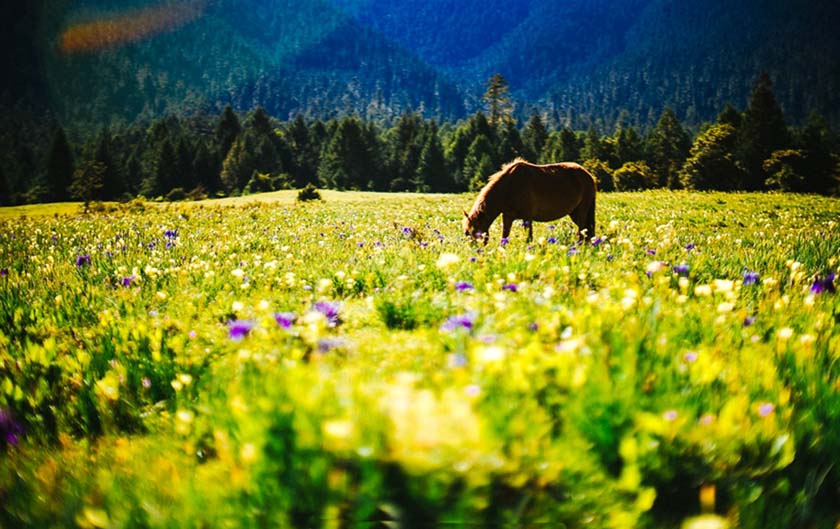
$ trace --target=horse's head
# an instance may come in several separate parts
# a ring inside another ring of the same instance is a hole
[[[483,239],[484,243],[487,243],[490,222],[487,222],[487,216],[483,214],[485,212],[478,210],[480,211],[475,211],[471,214],[464,211],[463,230],[465,235],[475,239]]]

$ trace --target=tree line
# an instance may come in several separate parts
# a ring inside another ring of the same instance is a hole
[[[515,121],[505,79],[498,74],[489,79],[484,99],[487,110],[456,124],[435,122],[416,112],[405,112],[388,128],[351,115],[325,120],[307,120],[299,115],[286,123],[275,119],[260,106],[241,116],[227,106],[218,116],[170,117],[118,131],[104,129],[84,143],[71,144],[63,128],[55,125],[40,163],[33,160],[32,149],[24,163],[7,154],[0,169],[0,200],[4,204],[72,200],[120,200],[139,196],[171,200],[237,195],[308,186],[344,190],[459,192],[479,189],[501,165],[517,157],[540,163],[579,161],[595,175],[602,191],[662,188],[709,190],[774,190],[836,194],[840,180],[840,140],[821,117],[813,113],[802,127],[788,127],[766,74],[757,79],[747,106],[742,112],[727,104],[714,122],[706,124],[693,136],[666,107],[654,127],[645,134],[621,121],[611,135],[594,130],[549,129],[540,115],[535,113],[522,127]]]

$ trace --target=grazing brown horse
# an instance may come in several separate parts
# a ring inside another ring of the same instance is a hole
[[[579,229],[578,234],[580,242],[595,235],[595,201],[597,188],[595,178],[577,163],[560,163],[545,165],[536,165],[518,158],[503,166],[500,171],[490,177],[489,183],[481,190],[469,213],[464,211],[465,218],[463,225],[465,234],[475,237],[482,236],[486,245],[490,226],[501,213],[503,220],[502,238],[508,238],[514,219],[520,219],[527,221],[551,221],[569,215]],[[532,225],[528,222],[528,242],[533,238]]]

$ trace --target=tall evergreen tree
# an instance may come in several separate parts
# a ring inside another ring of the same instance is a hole
[[[464,175],[468,177],[469,190],[478,190],[486,184],[490,175],[499,167],[493,162],[494,152],[493,146],[487,136],[483,135],[478,135],[470,146],[469,150],[464,163]]]
[[[805,177],[804,187],[806,191],[827,194],[831,193],[837,184],[834,180],[834,170],[837,162],[832,154],[833,152],[837,153],[838,143],[836,138],[823,117],[815,113],[811,113],[806,123],[798,133],[796,142],[804,157],[803,164],[803,173]]]
[[[500,166],[505,163],[509,162],[518,157],[524,158],[526,155],[526,150],[520,134],[515,122],[513,119],[508,119],[501,126],[497,151],[497,155],[494,158],[495,165]]]
[[[485,94],[482,99],[489,114],[489,122],[491,126],[496,127],[505,120],[509,118],[513,111],[513,106],[510,97],[508,83],[500,73],[496,73],[487,81]]]
[[[220,158],[224,159],[242,129],[239,119],[229,104],[223,110],[220,116],[215,129],[215,138]]]
[[[46,177],[49,190],[49,198],[54,201],[67,201],[70,197],[69,187],[72,183],[74,171],[74,165],[72,153],[63,128],[59,125],[54,132],[47,156],[46,171]]]
[[[606,162],[611,162],[613,155],[611,151],[607,146],[598,133],[594,126],[590,126],[585,135],[584,142],[584,146],[581,151],[580,155],[583,160],[600,160]]]
[[[317,171],[319,146],[301,114],[298,113],[288,127],[285,136],[292,153],[292,165],[291,170],[293,174],[295,187],[301,188],[310,183],[314,185],[317,181]]]
[[[177,172],[177,160],[175,150],[170,139],[166,136],[160,145],[152,172],[145,178],[141,185],[140,194],[148,198],[153,198],[164,195],[174,188],[174,178]]]
[[[614,138],[615,144],[615,153],[617,160],[617,165],[622,166],[627,163],[641,161],[644,157],[643,141],[634,127],[621,125],[618,129]]]
[[[97,140],[93,160],[104,167],[103,180],[103,185],[99,192],[98,198],[104,200],[120,198],[119,197],[125,192],[126,188],[118,169],[112,145],[113,140],[112,134],[108,128],[104,128],[101,132]]]
[[[443,149],[438,133],[436,123],[432,122],[428,128],[425,135],[425,141],[422,149],[415,179],[418,185],[425,189],[435,192],[445,192],[454,190],[454,183],[450,177],[447,170],[445,157]]]
[[[790,146],[790,138],[782,110],[775,98],[772,88],[772,83],[767,73],[762,73],[755,83],[748,106],[744,114],[742,126],[739,130],[739,143],[740,158],[747,172],[746,189],[751,190],[761,189],[767,176],[763,168],[764,161],[768,159],[773,151],[785,149]]]
[[[656,186],[674,188],[679,187],[679,173],[688,155],[691,145],[689,134],[684,130],[672,109],[667,107],[660,117],[655,127],[651,132],[647,140],[647,158],[654,177]]]
[[[10,183],[6,175],[6,171],[0,165],[0,205],[4,206],[13,204],[12,189]]]
[[[471,146],[478,136],[483,136],[488,139],[495,139],[495,132],[488,122],[486,116],[479,111],[457,127],[446,149],[446,154],[448,162],[453,169],[453,178],[459,190],[467,191],[472,174],[466,174],[464,170],[465,162]]]
[[[214,193],[220,189],[221,183],[219,175],[220,173],[217,163],[204,141],[199,141],[192,163],[192,170],[196,180],[197,185],[202,186],[207,193]]]
[[[522,134],[522,138],[525,150],[525,157],[532,162],[539,162],[542,158],[542,152],[548,138],[548,132],[541,118],[538,114],[534,113],[529,120],[524,129]]]
[[[739,130],[742,124],[743,118],[742,114],[730,104],[726,103],[722,111],[718,115],[716,120],[718,124],[730,124],[736,131]]]
[[[101,162],[95,161],[87,161],[74,171],[74,177],[69,190],[71,197],[83,201],[84,205],[84,211],[87,212],[90,204],[99,194],[101,189],[105,184],[104,176],[107,168]]]
[[[394,127],[387,132],[385,141],[386,159],[386,167],[392,182],[390,186],[392,190],[404,190],[409,189],[416,175],[423,146],[424,123],[420,115],[415,113],[404,113],[400,117]]]
[[[370,137],[360,119],[356,117],[346,117],[339,122],[335,132],[328,142],[322,154],[318,171],[318,177],[321,186],[336,189],[363,189],[368,187],[368,183],[376,181],[378,170],[375,163],[374,145],[369,144]]]
[[[680,173],[682,187],[689,189],[706,190],[733,190],[742,189],[744,185],[745,173],[736,157],[737,134],[734,128],[728,124],[716,124],[697,136],[691,149],[689,157],[686,161]]]

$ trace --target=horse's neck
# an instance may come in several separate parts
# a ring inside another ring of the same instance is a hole
[[[491,220],[496,218],[502,211],[502,205],[504,201],[504,195],[507,186],[505,184],[504,177],[494,183],[487,191],[484,195],[484,207],[485,215],[488,215]]]

